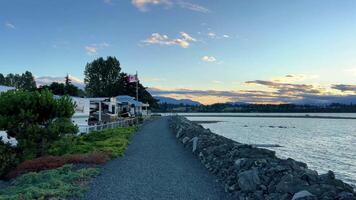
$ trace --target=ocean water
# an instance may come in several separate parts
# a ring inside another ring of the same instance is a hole
[[[356,184],[356,119],[327,119],[305,118],[272,118],[264,117],[260,118],[240,117],[204,117],[205,114],[196,114],[196,117],[187,117],[193,121],[220,121],[216,123],[208,123],[202,124],[205,128],[209,128],[213,132],[242,143],[269,145],[275,145],[277,144],[283,147],[269,147],[268,149],[274,150],[279,158],[290,158],[307,163],[310,168],[316,170],[321,174],[331,170],[335,172],[336,176],[342,180],[355,186]],[[330,114],[324,113],[322,114],[311,114],[309,115],[328,116],[356,117],[356,114]],[[263,114],[267,116],[272,114]],[[295,114],[286,114],[289,115],[297,115]],[[302,113],[298,115],[306,115]]]

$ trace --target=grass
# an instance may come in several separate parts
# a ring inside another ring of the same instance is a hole
[[[58,197],[79,196],[87,189],[85,183],[92,177],[93,177],[99,173],[97,169],[93,168],[86,168],[75,170],[72,165],[65,165],[65,166],[55,169],[38,172],[33,172],[25,174],[15,179],[11,182],[10,186],[0,190],[0,200],[12,200],[17,199],[21,200],[40,199],[47,199],[53,197]]]
[[[42,200],[54,198],[59,199],[74,196],[80,196],[86,189],[86,184],[90,179],[99,173],[97,168],[84,168],[76,170],[72,165],[63,165],[69,163],[102,163],[111,158],[122,156],[129,143],[130,136],[136,131],[137,127],[128,127],[124,128],[108,129],[81,136],[68,136],[61,139],[53,144],[48,151],[51,156],[44,157],[24,162],[14,170],[12,175],[16,176],[25,172],[29,172],[12,180],[10,186],[0,189],[0,200],[4,200],[17,199],[21,200],[38,199]]]
[[[129,139],[132,134],[136,131],[136,127],[128,127],[126,128],[107,129],[105,130],[91,133],[86,135],[80,136],[71,136],[63,138],[53,144],[49,150],[49,154],[59,156],[69,154],[83,154],[93,152],[108,152],[114,157],[122,156],[129,143]]]

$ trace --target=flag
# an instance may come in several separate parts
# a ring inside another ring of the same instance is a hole
[[[137,74],[135,75],[128,75],[128,80],[130,83],[134,82],[138,82],[139,80]]]

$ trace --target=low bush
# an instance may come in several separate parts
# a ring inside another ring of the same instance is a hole
[[[23,162],[17,166],[15,170],[10,171],[6,176],[7,179],[11,179],[16,177],[22,174],[30,172],[38,172],[43,170],[54,169],[62,166],[66,164],[77,164],[81,163],[90,164],[101,164],[107,162],[111,157],[111,153],[99,152],[92,152],[94,153],[83,154],[79,154],[59,156],[48,156],[42,157],[32,160],[28,160]]]
[[[9,186],[0,190],[0,199],[5,200],[22,199],[20,200],[41,199],[48,199],[53,197],[57,197],[63,198],[71,196],[79,196],[87,189],[86,184],[90,178],[95,176],[99,173],[97,169],[93,168],[86,168],[75,170],[72,165],[66,165],[62,167],[57,169],[49,170],[38,172],[33,172],[25,174],[13,180]]]
[[[0,139],[0,178],[4,176],[7,172],[15,167],[18,163],[18,158],[17,158],[15,149],[8,143],[3,143],[1,140],[1,136]]]
[[[49,154],[58,156],[69,154],[80,154],[94,152],[110,152],[113,157],[122,156],[129,143],[129,139],[131,135],[136,131],[136,127],[126,127],[124,128],[108,129],[101,131],[93,132],[89,134],[81,136],[68,136],[61,139],[53,144],[49,150]]]

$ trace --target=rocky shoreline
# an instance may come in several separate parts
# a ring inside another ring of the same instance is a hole
[[[274,151],[255,147],[255,146],[239,143],[216,134],[196,123],[192,122],[181,116],[170,117],[170,126],[178,140],[182,142],[185,147],[190,149],[194,155],[196,155],[205,167],[219,178],[225,185],[225,191],[230,193],[239,200],[320,200],[356,200],[356,194],[353,187],[336,178],[332,170],[325,174],[319,175],[316,171],[309,169],[305,163],[299,162],[292,159],[283,159],[277,158]]]

